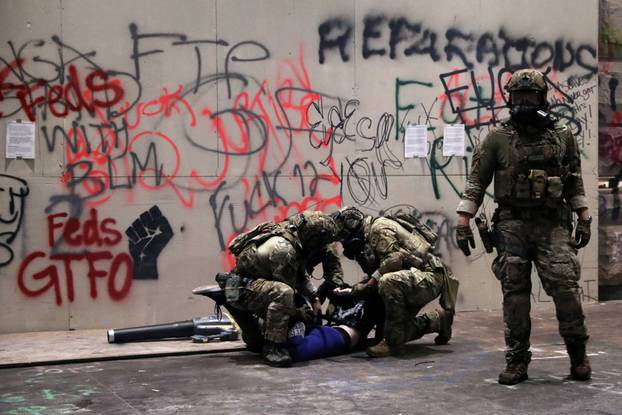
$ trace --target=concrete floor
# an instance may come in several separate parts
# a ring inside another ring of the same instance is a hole
[[[299,364],[286,370],[263,365],[257,355],[239,350],[179,356],[0,369],[0,414],[52,414],[67,413],[132,414],[405,414],[622,414],[622,337],[620,330],[621,301],[584,305],[591,336],[589,351],[594,372],[593,381],[575,382],[566,379],[569,365],[562,342],[558,335],[553,310],[545,306],[533,310],[532,342],[534,356],[529,372],[531,380],[516,386],[501,386],[495,381],[503,363],[502,324],[500,311],[459,313],[454,324],[454,337],[450,345],[436,347],[431,336],[408,345],[405,356],[369,360],[363,352]]]

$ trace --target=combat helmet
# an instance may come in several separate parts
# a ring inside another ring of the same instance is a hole
[[[544,78],[544,76],[540,71],[533,69],[522,69],[514,72],[505,86],[505,90],[511,93],[515,91],[533,91],[540,92],[544,94],[548,93],[548,87]]]
[[[355,259],[356,255],[361,252],[364,240],[363,231],[363,223],[365,216],[361,211],[354,207],[350,206],[346,206],[331,215],[341,227],[341,233],[340,237],[343,248],[343,254],[350,259]]]
[[[327,244],[337,241],[341,232],[339,224],[329,215],[319,212],[306,212],[298,214],[295,219],[297,234],[300,241],[305,249],[315,249]]]
[[[548,91],[548,87],[543,74],[539,71],[534,69],[522,69],[514,72],[505,86],[505,90],[509,93],[508,105],[513,119],[525,122],[537,120],[536,113],[540,110],[544,110],[549,106],[546,97]]]
[[[365,216],[360,210],[355,207],[351,206],[345,206],[338,211],[333,213],[332,216],[340,226],[342,231],[342,237],[346,238],[359,233],[362,228],[363,222]]]

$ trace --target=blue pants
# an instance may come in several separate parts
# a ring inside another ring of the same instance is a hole
[[[304,336],[297,336],[289,338],[287,344],[289,351],[293,361],[297,362],[337,355],[347,352],[349,348],[349,338],[343,331],[327,326],[318,326],[313,328]]]

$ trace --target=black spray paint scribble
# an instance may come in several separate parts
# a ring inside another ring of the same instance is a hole
[[[13,260],[14,254],[10,244],[12,243],[20,229],[23,217],[25,198],[29,194],[29,190],[27,182],[20,178],[8,175],[0,174],[0,267],[7,265]]]
[[[173,231],[167,219],[162,214],[160,210],[156,205],[150,209],[142,213],[125,232],[129,239],[129,249],[134,261],[134,279],[158,279],[157,260],[158,256],[173,236]]]
[[[318,26],[318,59],[320,64],[324,64],[327,60],[347,62],[357,53],[352,49],[360,47],[361,54],[364,59],[388,59],[393,60],[407,58],[426,57],[435,62],[444,60],[449,63],[458,63],[469,69],[473,69],[476,63],[515,69],[525,67],[542,67],[551,66],[554,70],[562,72],[575,64],[585,70],[585,74],[594,74],[598,73],[597,60],[597,52],[594,45],[560,37],[554,40],[536,39],[531,35],[514,33],[502,26],[495,31],[480,33],[456,26],[436,29],[429,27],[422,21],[412,20],[412,16],[390,16],[380,13],[366,14],[361,24],[346,17],[338,16],[328,18]],[[355,30],[362,25],[362,41],[354,43]]]

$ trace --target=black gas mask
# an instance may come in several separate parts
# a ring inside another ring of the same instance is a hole
[[[543,121],[546,116],[545,110],[547,106],[543,93],[531,90],[518,90],[510,92],[510,114],[515,121],[523,123],[539,123]],[[537,112],[542,111],[545,115],[541,114]]]

